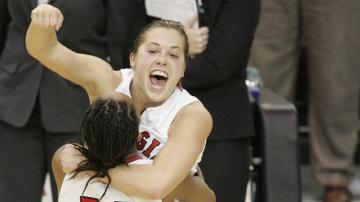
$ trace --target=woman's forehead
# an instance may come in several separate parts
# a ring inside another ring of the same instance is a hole
[[[159,28],[154,28],[149,30],[146,34],[144,43],[146,44],[150,44],[162,46],[167,46],[173,48],[178,48],[183,49],[184,44],[183,37],[177,31],[173,29],[167,28],[157,27]]]

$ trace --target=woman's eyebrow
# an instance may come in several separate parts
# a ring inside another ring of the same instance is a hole
[[[148,46],[149,45],[161,46],[159,43],[155,42],[149,42]],[[180,47],[175,45],[174,46],[170,46],[171,49],[180,49]]]

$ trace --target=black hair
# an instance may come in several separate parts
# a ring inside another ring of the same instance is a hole
[[[74,144],[76,149],[79,150],[86,159],[79,164],[78,168],[73,171],[73,178],[82,171],[95,171],[95,175],[90,178],[92,179],[98,177],[107,177],[110,185],[111,180],[109,175],[108,170],[122,164],[127,164],[126,159],[129,155],[136,151],[136,143],[138,135],[139,119],[133,105],[126,101],[121,101],[111,99],[99,99],[93,102],[86,112],[81,125],[80,135],[82,139],[80,144]]]

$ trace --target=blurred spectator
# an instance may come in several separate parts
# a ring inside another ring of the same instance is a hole
[[[78,135],[81,120],[84,112],[89,103],[86,93],[80,87],[61,78],[57,75],[42,67],[39,63],[29,56],[25,48],[25,34],[30,22],[30,12],[40,3],[46,3],[46,0],[0,0],[0,142],[0,197],[2,201],[19,201],[40,202],[43,191],[44,180],[46,172],[50,171],[52,155],[58,147],[69,141],[73,141]],[[67,18],[58,34],[59,40],[68,47],[78,52],[97,56],[105,59],[108,55],[113,56],[107,49],[116,50],[113,45],[106,42],[107,8],[106,3],[111,1],[95,0],[77,1],[69,0],[51,0],[47,2],[59,8]],[[116,60],[112,59],[113,66],[118,66]],[[56,193],[55,185],[52,193]]]
[[[265,86],[292,101],[294,97],[294,88],[299,61],[300,49],[303,43],[306,54],[306,62],[309,74],[309,120],[311,147],[311,158],[313,173],[316,179],[324,188],[324,201],[333,202],[351,201],[351,195],[348,190],[348,186],[353,176],[352,166],[355,149],[358,141],[359,119],[357,115],[359,107],[359,86],[360,76],[359,71],[360,63],[359,59],[360,47],[360,1],[356,0],[342,1],[333,0],[329,1],[316,0],[312,1],[263,0],[261,7],[262,11],[251,52],[249,65],[259,68]]]
[[[214,128],[208,140],[202,161],[200,166],[205,176],[205,180],[215,192],[217,200],[221,202],[244,201],[246,186],[249,176],[249,137],[253,136],[253,122],[245,82],[245,69],[255,27],[257,23],[259,10],[259,2],[251,0],[221,0],[217,1],[202,1],[206,13],[199,17],[206,22],[209,30],[209,38],[206,42],[204,48],[200,48],[194,51],[193,57],[189,59],[183,81],[184,87],[201,100],[212,115],[214,120]],[[126,66],[131,45],[140,29],[148,22],[152,20],[146,13],[143,1],[118,1],[110,7],[114,9],[111,15],[121,19],[118,24],[113,24],[113,28],[119,30],[116,41],[122,48],[123,66]],[[191,41],[191,33],[204,36],[204,28],[193,28],[192,18],[185,26],[187,34]],[[198,37],[203,40],[208,37]]]

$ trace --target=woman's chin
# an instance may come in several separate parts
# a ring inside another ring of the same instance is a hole
[[[166,101],[167,100],[169,96],[166,95],[165,91],[148,91],[147,94],[147,96],[149,100],[151,103],[151,105],[159,105]]]

